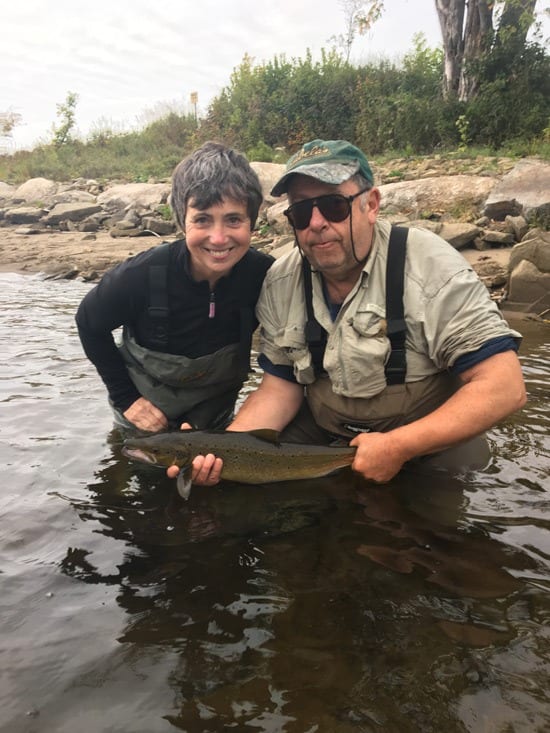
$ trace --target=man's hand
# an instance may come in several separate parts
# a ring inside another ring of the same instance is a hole
[[[399,443],[391,433],[382,433],[374,432],[370,433],[363,433],[357,436],[349,444],[356,447],[357,451],[351,469],[361,474],[365,479],[374,481],[378,483],[385,483],[391,480],[401,469],[403,465],[409,458],[399,446]]]
[[[164,413],[144,397],[140,397],[123,413],[124,417],[130,422],[138,428],[145,431],[156,432],[168,429],[168,421]]]

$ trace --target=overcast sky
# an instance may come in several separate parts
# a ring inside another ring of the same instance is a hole
[[[69,90],[80,95],[75,114],[80,135],[103,125],[115,130],[131,129],[143,123],[144,113],[163,103],[175,103],[190,111],[190,94],[197,91],[199,112],[205,112],[209,103],[229,82],[230,74],[248,52],[258,63],[283,53],[290,58],[303,56],[309,47],[317,59],[321,47],[329,48],[328,38],[344,31],[344,14],[338,0],[164,0],[155,2],[140,0],[57,0],[48,4],[42,0],[2,1],[0,40],[0,113],[10,110],[21,115],[23,123],[14,129],[10,150],[33,146],[38,141],[50,141],[52,125],[57,124],[56,105],[65,100]],[[424,32],[430,46],[439,45],[441,40],[434,0],[386,0],[386,13],[367,36],[357,37],[351,59],[358,62],[382,56],[394,60],[411,50],[414,33]]]

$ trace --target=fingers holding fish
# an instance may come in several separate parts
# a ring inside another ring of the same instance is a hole
[[[216,457],[214,454],[210,453],[204,456],[200,455],[195,456],[192,463],[193,468],[192,473],[192,483],[198,485],[216,485],[220,480],[223,467],[223,459]]]

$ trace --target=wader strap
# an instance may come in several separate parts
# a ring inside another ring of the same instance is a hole
[[[302,268],[307,319],[305,330],[305,337],[312,359],[312,363],[315,375],[318,376],[325,373],[323,366],[323,361],[327,340],[327,332],[318,322],[315,317],[313,310],[312,299],[312,284],[311,269],[309,263],[304,256],[302,259]]]
[[[387,334],[392,348],[385,370],[387,384],[404,384],[406,374],[406,355],[405,350],[406,328],[403,305],[404,275],[408,229],[404,227],[392,226],[388,248],[388,257],[386,269],[386,308]],[[311,269],[305,256],[302,260],[302,268],[307,319],[305,330],[305,338],[312,357],[312,362],[316,376],[324,374],[323,359],[327,341],[327,333],[315,318],[312,302],[312,284]]]
[[[406,328],[403,305],[404,275],[408,229],[404,227],[392,226],[389,244],[386,271],[386,311],[387,333],[391,346],[390,355],[385,367],[386,380],[388,385],[404,383],[406,374],[406,354],[405,350]]]
[[[150,265],[149,270],[149,299],[148,314],[151,321],[151,333],[150,340],[152,348],[159,351],[165,351],[168,346],[168,322],[169,314],[168,289],[168,268],[169,244],[162,244],[158,248],[162,264]]]
[[[168,269],[169,243],[158,246],[161,264],[149,265],[149,298],[148,315],[151,321],[151,334],[150,339],[152,349],[165,352],[168,346],[169,318],[170,313],[168,295]],[[248,306],[243,305],[240,309],[240,362],[246,369],[247,374],[250,370],[250,355],[253,333],[255,324],[253,310]],[[243,303],[247,300],[243,297]]]

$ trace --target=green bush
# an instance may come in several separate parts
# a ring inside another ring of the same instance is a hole
[[[62,145],[42,145],[33,150],[0,157],[0,180],[16,184],[37,175],[60,181],[78,177],[143,181],[168,178],[181,158],[206,140],[216,139],[245,152],[252,160],[282,162],[304,142],[315,137],[350,139],[372,156],[398,150],[408,155],[483,147],[549,156],[550,102],[550,57],[543,47],[534,42],[520,48],[499,43],[477,63],[478,95],[466,103],[443,96],[443,51],[428,48],[422,35],[416,36],[413,48],[400,63],[383,60],[353,67],[335,50],[323,53],[317,62],[308,51],[303,58],[289,60],[282,55],[257,65],[247,54],[231,75],[229,83],[212,102],[204,119],[198,123],[194,116],[171,112],[138,131],[117,134],[108,129],[95,130],[85,142],[66,137]]]

